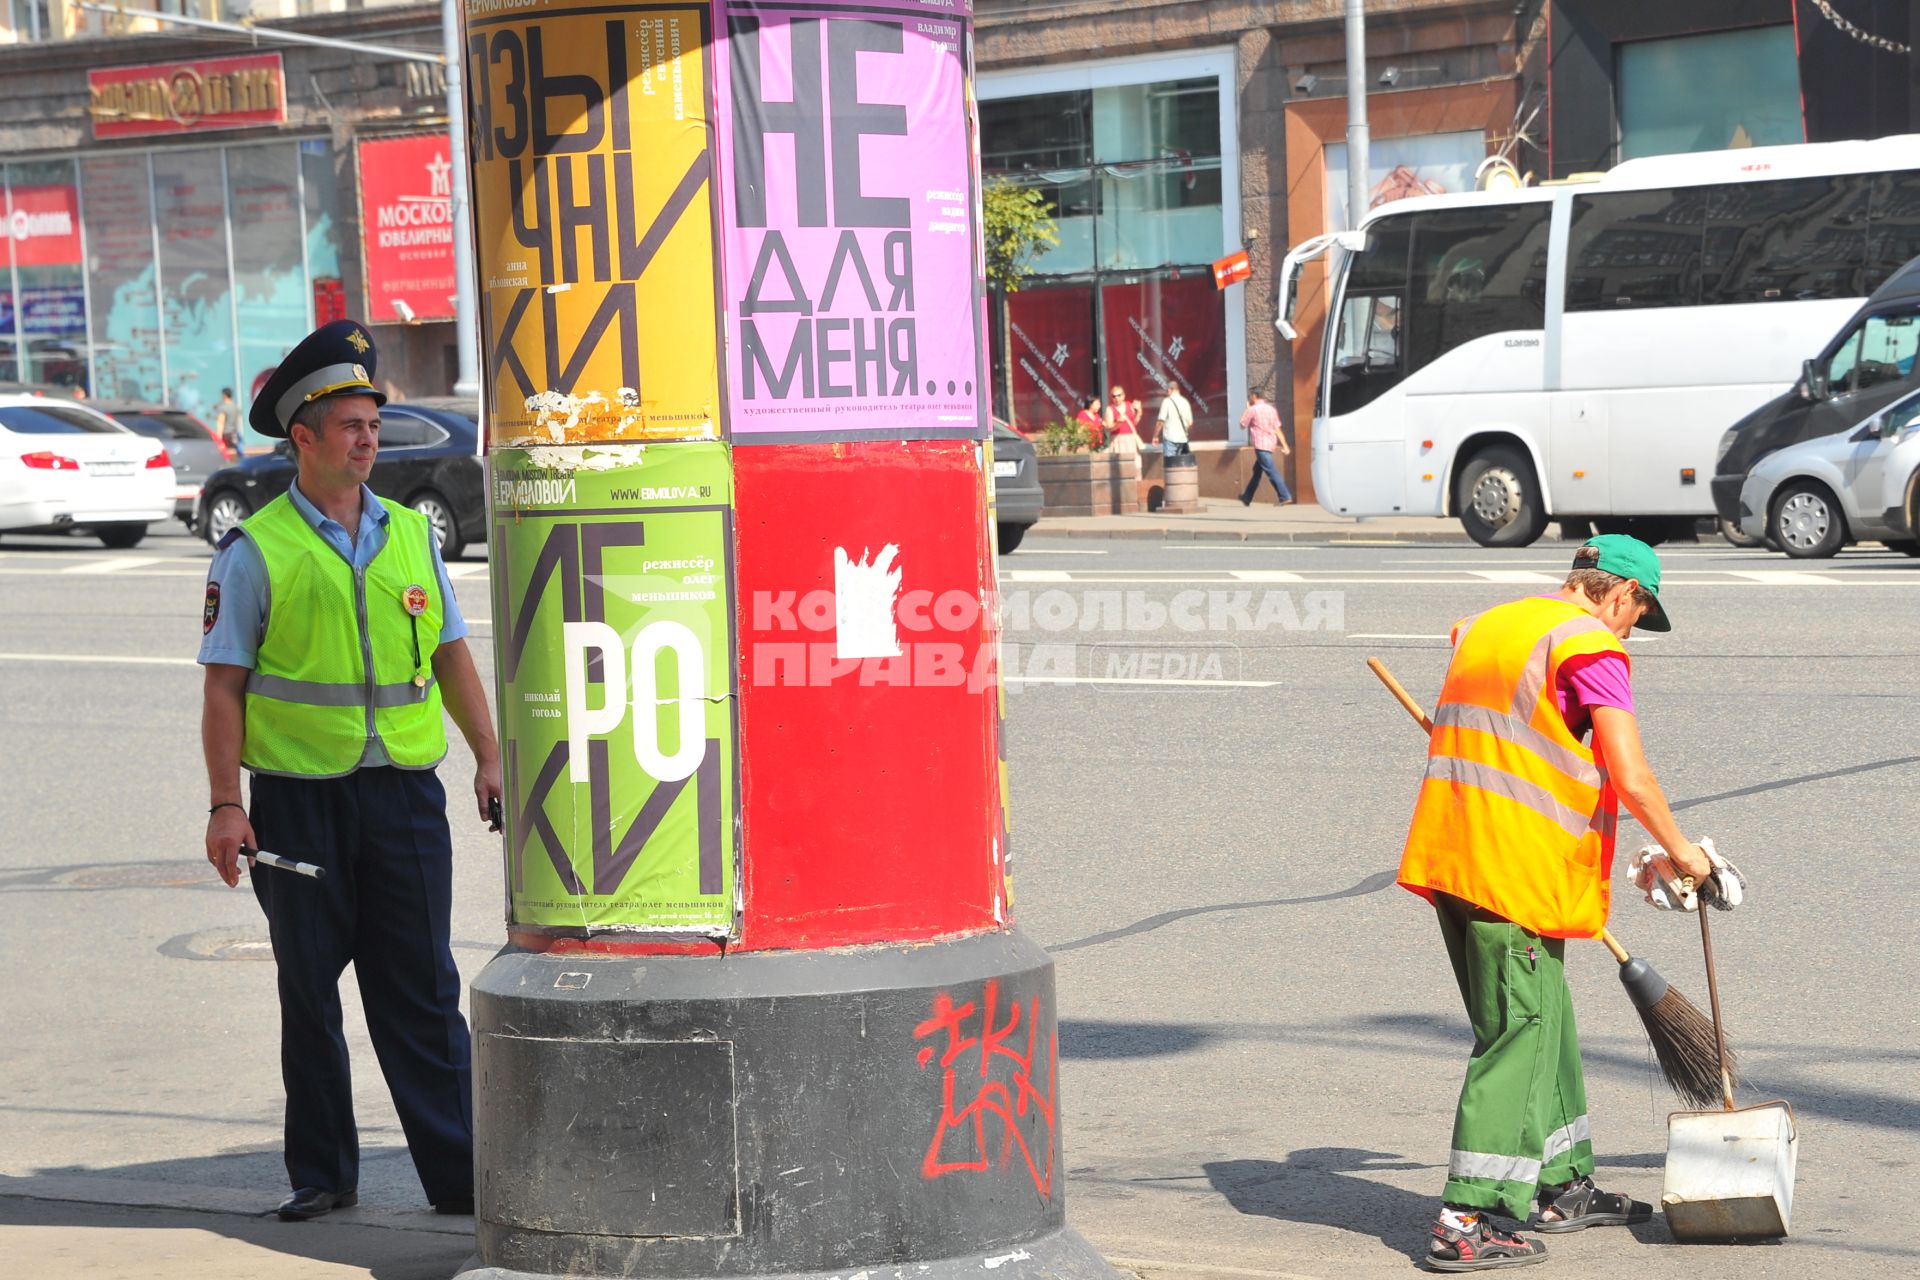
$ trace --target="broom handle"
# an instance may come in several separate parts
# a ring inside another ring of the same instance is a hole
[[[1434,724],[1424,711],[1378,658],[1368,657],[1367,665],[1415,720],[1431,735]]]
[[[1409,713],[1430,735],[1433,729],[1432,720],[1378,658],[1369,656],[1367,663],[1369,668]],[[1629,953],[1608,930],[1603,928],[1599,938],[1620,964],[1627,964],[1631,958]],[[1716,1031],[1719,1027],[1717,993],[1714,995]],[[1710,989],[1711,985],[1711,951],[1708,955]],[[1724,1075],[1724,1041],[1721,1045],[1721,1059]]]
[[[1709,923],[1709,906],[1701,900],[1695,908],[1699,916],[1715,1038],[1717,1059],[1720,1070],[1724,1110],[1731,1111],[1736,1110],[1730,1073],[1727,1066],[1726,1048]]]

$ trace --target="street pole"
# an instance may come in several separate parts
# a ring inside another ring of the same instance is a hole
[[[1367,112],[1367,76],[1365,50],[1364,0],[1345,0],[1346,65],[1348,104],[1348,229],[1358,227],[1369,207],[1370,135]]]
[[[461,9],[460,0],[442,0],[441,11],[451,172],[450,193],[455,275],[457,374],[452,390],[457,397],[479,397],[477,315],[477,294],[474,270],[473,230],[469,214],[469,174],[463,76]]]

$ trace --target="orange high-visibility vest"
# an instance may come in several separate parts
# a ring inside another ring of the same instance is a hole
[[[1455,650],[1435,714],[1428,763],[1399,869],[1398,883],[1429,900],[1437,890],[1456,896],[1545,936],[1598,937],[1608,918],[1618,801],[1603,764],[1570,731],[1554,693],[1560,665],[1577,656],[1626,650],[1612,633],[1578,606],[1558,599],[1532,598],[1501,605],[1455,626]]]

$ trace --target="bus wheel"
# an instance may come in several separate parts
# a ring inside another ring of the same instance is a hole
[[[1834,556],[1848,540],[1845,520],[1834,497],[1825,486],[1809,481],[1798,481],[1785,486],[1775,501],[1769,528],[1787,555],[1793,558],[1828,558]]]
[[[1510,446],[1492,446],[1476,454],[1461,472],[1456,505],[1464,529],[1475,542],[1486,547],[1525,547],[1541,537],[1548,521],[1531,462],[1524,453]]]

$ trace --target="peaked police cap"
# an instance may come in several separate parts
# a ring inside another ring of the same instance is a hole
[[[250,407],[249,422],[254,430],[267,437],[286,438],[294,415],[304,404],[331,396],[351,394],[372,396],[377,404],[384,405],[387,397],[371,381],[377,366],[377,349],[368,330],[356,320],[338,320],[314,330],[293,349],[271,375]]]

